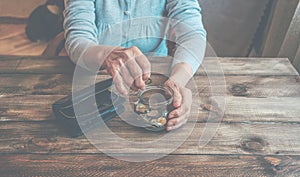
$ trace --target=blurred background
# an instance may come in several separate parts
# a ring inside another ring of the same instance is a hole
[[[300,71],[300,51],[299,47],[300,39],[300,5],[299,0],[199,0],[202,10],[204,25],[208,32],[208,41],[215,50],[218,56],[225,57],[288,57],[295,67]],[[39,6],[48,2],[50,12],[59,15],[55,18],[50,17],[54,20],[59,20],[61,11],[54,6],[60,6],[58,1],[64,1],[62,0],[0,0],[0,55],[41,55],[53,37],[50,34],[50,39],[39,40],[35,41],[34,39],[29,40],[25,32],[25,28],[30,14]],[[58,29],[52,24],[54,31]],[[59,55],[66,55],[62,51]]]

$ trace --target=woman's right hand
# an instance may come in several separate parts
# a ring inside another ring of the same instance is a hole
[[[120,93],[124,95],[128,94],[129,87],[133,89],[145,89],[145,81],[150,77],[151,71],[151,66],[149,61],[147,58],[137,47],[134,46],[129,48],[116,48],[108,55],[103,64],[109,74],[113,77],[116,88]]]

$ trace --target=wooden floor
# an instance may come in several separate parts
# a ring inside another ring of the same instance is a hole
[[[0,55],[32,55],[34,56],[41,55],[47,45],[47,43],[39,43],[31,42],[31,41],[27,39],[25,32],[25,24],[11,24],[4,23],[0,24]]]

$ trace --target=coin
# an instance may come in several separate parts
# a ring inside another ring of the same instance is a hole
[[[136,106],[135,112],[136,111],[142,113],[147,113],[149,110],[149,106],[142,104],[143,103],[138,103]]]
[[[145,82],[146,85],[148,85],[152,83],[152,79],[150,78],[148,78]]]
[[[161,124],[162,126],[166,124],[167,122],[166,118],[165,117],[161,117],[157,119],[157,122]]]

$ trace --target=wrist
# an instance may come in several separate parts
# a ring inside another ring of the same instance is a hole
[[[87,50],[84,55],[84,57],[83,59],[86,66],[92,69],[97,70],[106,68],[105,60],[106,60],[109,55],[116,47],[112,46],[102,46],[98,45],[96,46],[92,46],[89,48]]]
[[[178,63],[173,66],[172,71],[170,77],[170,79],[180,87],[185,87],[185,86],[192,77],[193,75],[192,69],[187,63],[183,62],[179,63]]]

